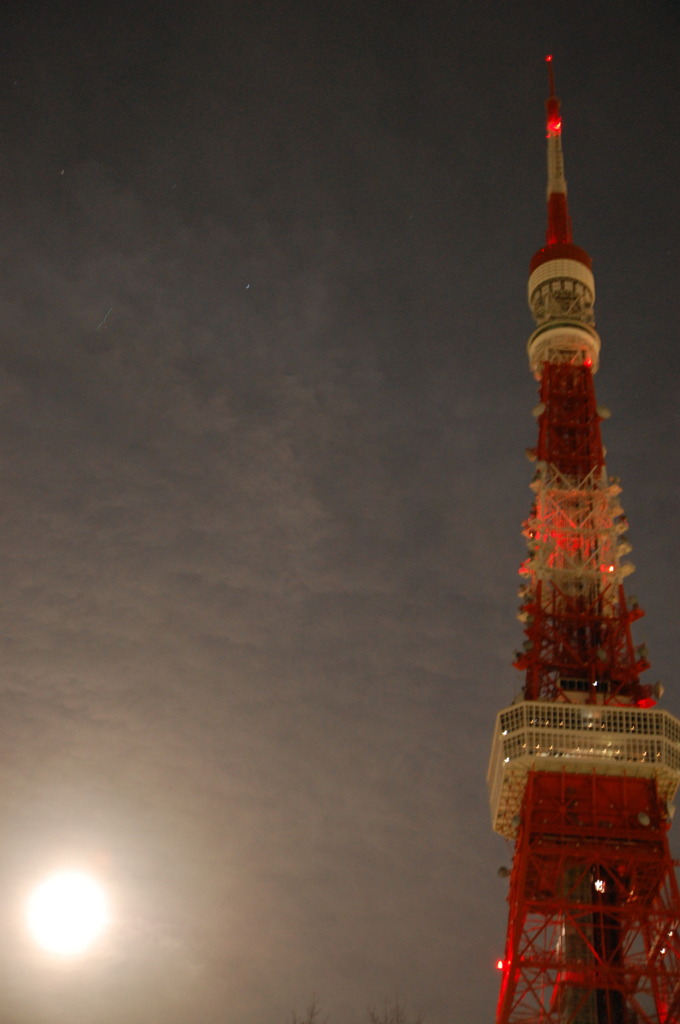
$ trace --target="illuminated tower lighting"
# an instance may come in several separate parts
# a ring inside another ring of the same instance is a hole
[[[599,363],[600,339],[593,322],[594,282],[589,254],[573,243],[562,152],[562,120],[549,56],[550,95],[547,102],[548,191],[546,244],[531,260],[527,298],[537,326],[528,342],[529,365],[540,386],[537,445],[527,453],[535,465],[533,506],[523,528],[529,555],[520,568],[520,619],[525,625],[525,641],[514,662],[525,675],[521,697],[498,714],[489,771],[490,798],[494,830],[515,843],[509,887],[509,917],[496,1022],[500,1024],[680,1024],[680,898],[668,841],[674,796],[680,780],[680,720],[656,707],[662,687],[641,684],[640,675],[648,666],[646,649],[633,643],[630,625],[643,614],[634,601],[627,603],[622,581],[634,568],[624,560],[630,549],[618,482],[607,474],[599,424],[609,413],[597,405],[592,379]]]

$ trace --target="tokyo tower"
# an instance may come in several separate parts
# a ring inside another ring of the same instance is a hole
[[[600,425],[609,412],[597,404],[593,382],[600,355],[600,339],[594,325],[594,281],[589,254],[573,243],[562,152],[560,105],[548,56],[550,94],[547,103],[547,243],[532,257],[527,296],[537,326],[527,343],[530,368],[540,385],[537,445],[527,453],[535,466],[532,509],[523,527],[529,554],[520,569],[520,618],[526,637],[514,665],[525,674],[521,697],[498,714],[489,771],[490,798],[494,830],[515,843],[509,886],[509,917],[496,1024],[680,1024],[680,896],[667,837],[680,775],[680,720],[656,707],[662,688],[642,684],[639,677],[648,666],[646,648],[632,643],[631,624],[643,614],[635,602],[627,603],[623,580],[634,568],[624,560],[630,549],[617,479],[607,474]]]

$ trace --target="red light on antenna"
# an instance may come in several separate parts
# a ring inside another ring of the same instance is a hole
[[[553,56],[551,53],[550,55],[546,55],[545,59],[548,63],[552,62],[553,58]]]

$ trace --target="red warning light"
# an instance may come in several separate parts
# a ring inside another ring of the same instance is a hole
[[[502,959],[498,959],[496,965],[497,969],[499,970],[503,970],[504,966],[504,962]]]
[[[545,59],[548,63],[552,62],[553,58],[553,55],[551,54],[547,55],[546,55]]]

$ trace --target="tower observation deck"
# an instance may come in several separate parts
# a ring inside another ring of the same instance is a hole
[[[526,636],[514,664],[525,675],[521,697],[497,716],[488,776],[493,828],[515,844],[509,891],[509,917],[496,1024],[680,1024],[680,896],[668,842],[674,797],[680,781],[680,720],[656,706],[663,689],[640,682],[648,664],[646,648],[633,644],[631,624],[643,614],[635,602],[627,602],[623,580],[633,571],[618,481],[607,473],[600,424],[610,414],[596,403],[593,378],[599,364],[600,340],[594,321],[595,284],[588,252],[573,243],[562,148],[562,120],[549,56],[549,96],[546,106],[548,169],[546,244],[531,259],[527,299],[537,326],[528,341],[529,366],[539,384],[537,445],[527,453],[535,466],[532,509],[522,528],[529,554],[520,568],[520,618]]]

